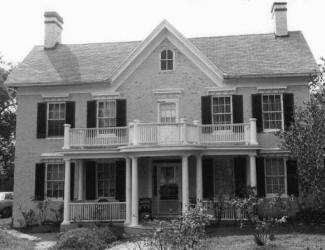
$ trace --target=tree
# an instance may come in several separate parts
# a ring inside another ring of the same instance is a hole
[[[11,63],[5,63],[0,54],[0,167],[3,171],[0,172],[1,179],[0,180],[0,189],[12,189],[13,181],[14,162],[15,144],[16,111],[17,106],[16,99],[16,93],[14,89],[9,89],[6,92],[3,84],[12,70],[13,66]],[[4,188],[3,183],[6,183],[5,187]]]
[[[293,157],[297,160],[297,167],[300,186],[301,186],[302,197],[312,194],[314,199],[316,209],[325,211],[325,169],[324,165],[325,147],[325,61],[323,58],[320,66],[319,71],[312,74],[310,88],[311,97],[309,101],[305,103],[303,107],[300,107],[295,110],[294,122],[288,130],[280,132],[280,137],[283,139],[282,144],[283,147],[291,152]]]

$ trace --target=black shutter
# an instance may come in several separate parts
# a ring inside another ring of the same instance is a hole
[[[36,163],[35,172],[35,200],[44,200],[45,181],[45,163]]]
[[[244,122],[243,113],[243,96],[241,95],[233,95],[232,97],[233,115],[233,123],[242,123]]]
[[[294,121],[294,97],[292,93],[284,93],[283,95],[283,99],[284,117],[284,128],[287,130]]]
[[[125,160],[121,160],[116,162],[116,197],[115,197],[118,201],[123,202],[125,201],[126,189],[125,190],[126,184],[126,171]]]
[[[157,165],[153,166],[153,184],[154,196],[157,196],[158,192],[157,177],[157,166],[155,166]]]
[[[86,200],[95,200],[96,198],[96,162],[92,161],[88,161],[87,163],[86,161]]]
[[[47,113],[47,103],[45,102],[41,103],[38,103],[37,108],[37,138],[45,138],[46,136],[46,131]]]
[[[119,127],[123,127],[127,125],[126,117],[127,113],[126,115],[127,110],[126,101],[125,99],[120,99],[116,100],[116,126]]]
[[[202,96],[201,99],[201,116],[202,124],[212,124],[212,118],[211,101],[211,96]]]
[[[96,100],[92,100],[87,102],[87,128],[96,128],[96,124],[97,110],[97,104]]]
[[[260,157],[256,158],[256,166],[257,184],[257,196],[260,197],[264,197],[265,195],[265,179],[264,162],[264,158]]]
[[[70,102],[66,102],[66,124],[70,124],[72,129],[73,128],[75,127],[75,102],[74,102],[68,101]]]
[[[214,187],[213,163],[213,159],[208,158],[202,160],[202,165],[203,183],[203,197],[207,199],[213,199],[214,195]]]
[[[75,180],[74,176],[75,178],[75,164],[76,163],[72,162],[70,168],[70,200],[74,200],[74,192]]]
[[[235,185],[235,195],[239,197],[244,197],[246,189],[246,158],[244,157],[236,157],[234,160],[234,167]]]
[[[256,118],[257,119],[256,124],[257,128],[257,132],[261,132],[263,131],[263,127],[262,110],[262,95],[260,94],[253,94],[252,97],[252,118]]]
[[[287,187],[288,195],[292,195],[297,196],[299,195],[299,185],[298,180],[297,165],[297,161],[293,160],[287,160],[286,164],[287,170]]]

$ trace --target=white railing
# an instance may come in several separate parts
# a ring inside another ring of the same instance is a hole
[[[245,220],[248,218],[246,209],[244,208],[237,207],[226,201],[222,202],[216,201],[202,201],[203,205],[207,210],[208,215],[210,215],[213,219],[220,220],[230,221],[239,220]]]
[[[107,128],[82,128],[70,129],[70,146],[74,147],[75,146],[81,146],[79,147],[88,146],[94,146],[117,145],[124,145],[128,144],[128,127],[111,127]]]
[[[70,214],[70,221],[75,222],[83,222],[106,221],[124,221],[126,218],[126,202],[104,202],[100,203],[96,202],[89,202],[81,203],[69,203]]]

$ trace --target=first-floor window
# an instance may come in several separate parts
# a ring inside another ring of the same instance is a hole
[[[216,124],[231,124],[232,122],[232,116],[231,97],[229,96],[217,96],[212,98],[212,115],[213,123]]]
[[[284,160],[280,158],[278,159],[268,158],[270,159],[265,159],[265,176],[266,194],[285,194],[286,192],[286,172]]]
[[[48,114],[47,133],[49,137],[62,136],[64,135],[64,126],[66,114],[66,110],[65,103],[48,103]]]
[[[115,164],[113,163],[98,163],[97,166],[97,186],[98,184],[97,191],[98,197],[115,197]]]
[[[63,199],[64,191],[64,164],[47,164],[47,182],[46,193],[48,198],[50,198]]]
[[[282,105],[282,95],[278,94],[275,94],[271,95],[263,95],[262,98],[262,108],[263,122],[263,126],[264,130],[268,130],[281,129],[283,128],[283,120],[282,116],[283,112]]]

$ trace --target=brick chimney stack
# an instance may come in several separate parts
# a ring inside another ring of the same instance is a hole
[[[56,45],[61,43],[61,39],[63,26],[63,19],[57,12],[53,11],[48,11],[44,13],[45,21],[45,27],[44,48],[46,49],[50,49],[55,48]]]
[[[272,17],[274,21],[274,30],[275,36],[279,36],[280,37],[284,36],[288,36],[287,17],[287,3],[285,2],[274,2],[271,9]]]

